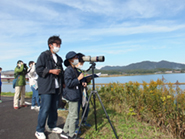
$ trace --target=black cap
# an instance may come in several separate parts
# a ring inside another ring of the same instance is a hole
[[[71,51],[66,54],[66,58],[64,62],[64,64],[66,67],[70,65],[69,61],[67,60],[71,59],[77,55],[74,51]]]
[[[84,55],[85,57],[85,55],[81,53],[77,53],[77,54],[79,61],[80,62],[84,62],[82,58]]]

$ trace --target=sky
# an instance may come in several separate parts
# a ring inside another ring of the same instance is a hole
[[[105,56],[105,62],[96,62],[96,68],[100,68],[104,66],[125,66],[134,63],[145,61],[151,61],[158,62],[162,60],[166,60],[172,62],[185,63],[184,55],[185,49],[185,4],[184,0],[12,0],[0,0],[0,66],[4,70],[14,70],[19,59],[26,63],[30,61],[36,61],[40,53],[48,49],[47,41],[50,36],[59,35],[62,40],[62,44],[58,55],[65,59],[66,54],[70,51],[80,52],[88,56]],[[89,62],[85,62],[84,69],[88,68],[91,64]]]

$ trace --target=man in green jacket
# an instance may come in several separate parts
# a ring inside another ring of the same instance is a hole
[[[19,109],[18,105],[19,97],[21,94],[20,107],[27,107],[27,105],[25,105],[25,87],[26,83],[25,79],[26,81],[25,77],[27,73],[27,68],[29,68],[25,65],[27,64],[24,64],[22,60],[19,60],[17,63],[17,65],[14,71],[14,78],[18,78],[16,82],[15,88],[14,101],[13,105],[14,109]]]

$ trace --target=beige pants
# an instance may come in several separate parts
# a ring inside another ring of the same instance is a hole
[[[14,107],[18,107],[19,96],[21,96],[20,105],[21,107],[21,105],[25,105],[25,86],[16,86],[15,88],[14,101],[14,105],[13,103]]]

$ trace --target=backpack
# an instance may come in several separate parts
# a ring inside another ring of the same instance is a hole
[[[13,81],[13,88],[15,88],[16,83],[18,79],[18,77],[21,75],[18,75]]]

